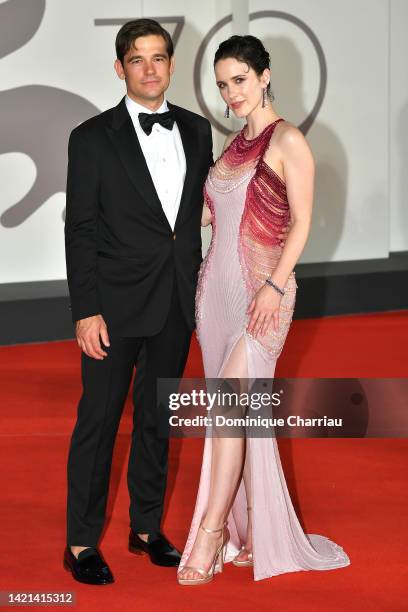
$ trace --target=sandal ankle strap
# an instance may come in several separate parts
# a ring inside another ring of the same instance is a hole
[[[205,527],[201,524],[200,526],[202,530],[209,534],[214,533],[222,532],[224,529],[226,525],[226,521],[221,528],[215,529],[210,529]]]

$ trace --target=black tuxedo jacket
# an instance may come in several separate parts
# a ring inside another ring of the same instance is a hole
[[[202,117],[182,108],[169,104],[174,109],[186,159],[186,176],[174,233],[168,222],[155,189],[130,116],[123,97],[118,106],[86,121],[72,131],[69,142],[65,234],[67,273],[73,321],[101,313],[109,328],[123,336],[149,336],[158,333],[163,325],[169,308],[174,278],[177,285],[183,313],[190,328],[194,329],[194,304],[197,275],[201,261],[201,229],[200,224],[203,200],[203,185],[212,161],[212,139],[210,123]]]

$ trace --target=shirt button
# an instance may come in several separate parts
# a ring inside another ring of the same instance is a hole
[[[166,158],[162,158],[162,161],[165,162],[166,162]]]
[[[176,235],[174,232],[173,236],[173,240],[176,240]]]

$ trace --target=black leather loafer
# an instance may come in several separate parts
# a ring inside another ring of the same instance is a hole
[[[106,585],[114,582],[114,578],[109,567],[106,563],[101,554],[96,548],[88,548],[80,552],[77,559],[68,545],[64,553],[64,559],[63,563],[66,570],[71,572],[74,579],[85,584],[98,585]]]
[[[178,567],[181,559],[181,556],[179,552],[161,533],[157,534],[149,535],[147,543],[143,540],[131,529],[129,536],[129,551],[135,554],[141,555],[145,553],[149,555],[151,562],[156,565],[168,567]]]

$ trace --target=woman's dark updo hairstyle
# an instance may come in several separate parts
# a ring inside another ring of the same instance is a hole
[[[229,38],[220,44],[215,54],[214,61],[214,67],[219,60],[232,58],[245,63],[257,73],[260,77],[265,69],[270,69],[270,56],[263,44],[258,38],[250,35],[234,35]],[[267,92],[273,101],[274,97],[270,91],[270,82],[267,87]]]

